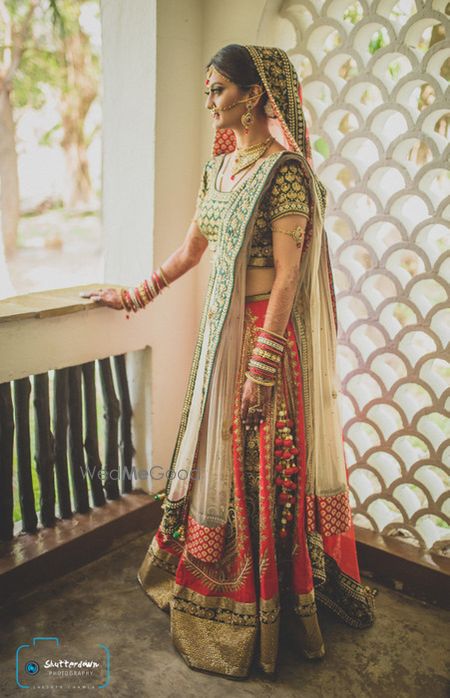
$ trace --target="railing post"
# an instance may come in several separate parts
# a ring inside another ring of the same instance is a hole
[[[49,383],[48,372],[34,376],[34,398],[33,402],[35,411],[35,440],[36,444],[35,461],[40,484],[40,519],[43,526],[49,527],[55,525],[55,496],[54,473],[54,439],[50,429]]]
[[[120,497],[118,482],[119,467],[118,448],[118,423],[120,416],[120,405],[115,392],[110,362],[109,358],[99,360],[100,374],[104,401],[106,425],[106,449],[105,458],[106,476],[105,487],[108,499],[116,499]],[[111,477],[113,471],[118,474],[116,478]]]
[[[86,476],[86,469],[84,457],[82,431],[82,408],[81,385],[81,366],[73,366],[68,369],[69,375],[69,399],[68,403],[69,411],[69,441],[71,473],[76,506],[76,511],[80,513],[85,513],[90,509]]]
[[[122,492],[127,493],[132,492],[132,477],[131,475],[132,461],[135,451],[132,441],[132,432],[131,428],[132,410],[128,382],[126,368],[126,355],[119,355],[114,357],[114,362],[120,400],[121,411],[120,426],[120,447],[122,474]]]
[[[85,440],[84,445],[87,458],[87,468],[92,491],[94,506],[102,506],[106,502],[101,477],[102,464],[99,453],[96,401],[95,362],[89,362],[82,365],[83,385],[84,400],[86,423],[85,432]]]
[[[53,424],[55,451],[55,466],[59,508],[59,514],[61,518],[71,518],[73,513],[70,495],[70,491],[68,471],[67,446],[68,412],[68,368],[56,370],[54,375],[53,418]]]
[[[14,400],[15,422],[17,433],[18,485],[18,489],[22,522],[22,532],[35,533],[38,524],[32,480],[30,440],[30,406],[31,380],[27,377],[14,381]]]
[[[0,386],[0,538],[3,540],[10,540],[13,536],[13,487],[12,487],[14,427],[13,410],[10,383],[2,383]]]

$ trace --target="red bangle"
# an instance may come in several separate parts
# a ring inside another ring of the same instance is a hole
[[[126,289],[121,289],[120,293],[123,306],[129,313],[132,309],[132,308],[127,297],[128,293]]]
[[[126,289],[125,292],[124,292],[127,299],[128,304],[131,311],[135,312],[135,310],[131,295],[128,289]]]
[[[281,356],[283,355],[283,350],[277,348],[271,347],[270,347],[266,344],[265,343],[260,341],[259,337],[258,339],[255,346],[265,351],[269,351],[271,353]]]
[[[255,360],[273,367],[273,368],[277,368],[279,365],[280,361],[275,361],[266,357],[263,357],[258,354],[252,354],[251,359]]]

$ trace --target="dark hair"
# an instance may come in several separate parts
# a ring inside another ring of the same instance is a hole
[[[229,44],[222,48],[211,58],[206,67],[207,70],[211,65],[215,66],[218,70],[235,83],[242,89],[247,90],[251,85],[256,84],[263,86],[262,81],[257,71],[249,52],[243,45],[235,44]],[[263,106],[267,101],[267,93],[263,93],[258,105]]]

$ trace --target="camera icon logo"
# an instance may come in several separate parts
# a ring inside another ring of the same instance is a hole
[[[40,668],[38,663],[34,661],[30,661],[26,663],[25,669],[27,673],[31,675],[35,675],[39,672],[39,668]]]

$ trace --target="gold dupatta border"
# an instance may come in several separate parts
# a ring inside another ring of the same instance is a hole
[[[307,129],[302,110],[296,98],[295,89],[298,85],[298,79],[293,65],[284,51],[274,47],[265,47],[249,45],[245,45],[253,61],[273,106],[275,113],[294,152],[302,154],[308,161],[311,157],[309,141],[307,137]]]

